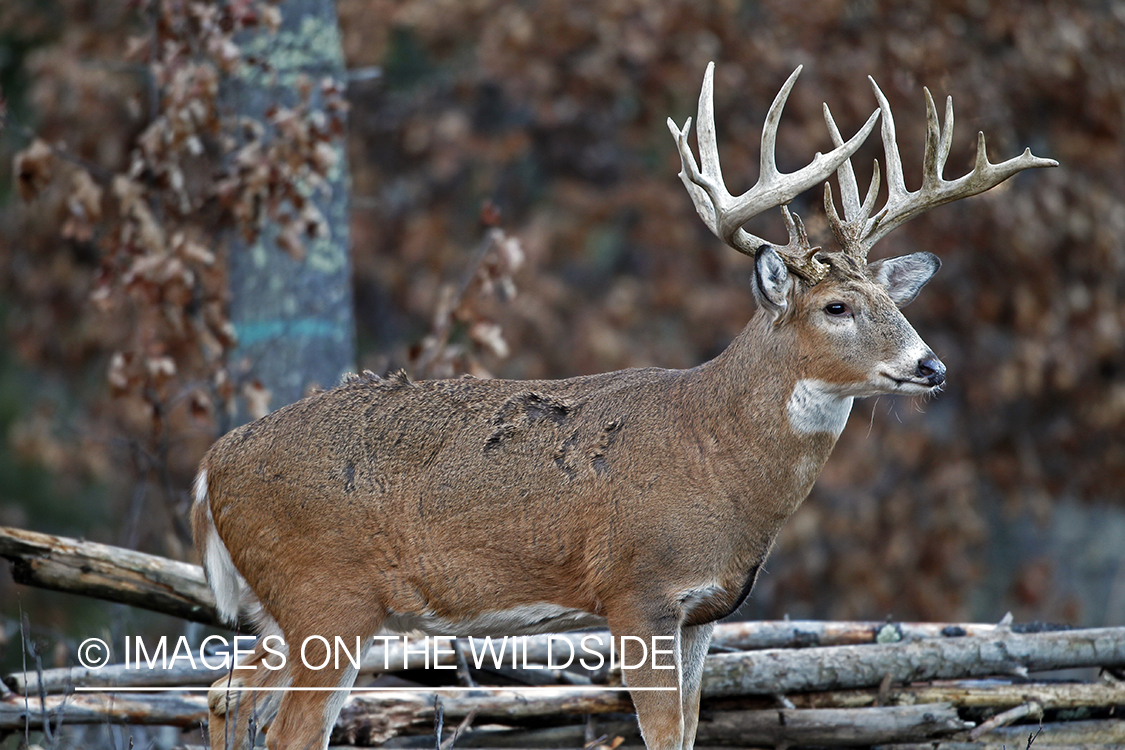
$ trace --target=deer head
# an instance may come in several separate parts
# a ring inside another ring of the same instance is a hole
[[[755,257],[754,294],[761,308],[778,324],[800,329],[794,345],[802,350],[797,358],[812,367],[801,375],[826,394],[849,397],[888,393],[921,394],[942,386],[946,370],[897,310],[910,302],[941,265],[938,257],[926,252],[868,262],[868,254],[875,242],[912,217],[941,204],[980,193],[1026,168],[1056,166],[1058,162],[1033,156],[1029,151],[995,166],[987,160],[983,132],[978,137],[976,165],[968,175],[947,182],[942,175],[952,142],[953,114],[951,98],[947,100],[944,129],[939,125],[932,97],[926,89],[927,129],[922,186],[914,192],[906,190],[891,109],[879,87],[870,79],[879,107],[855,136],[844,142],[826,104],[823,113],[835,148],[826,155],[817,153],[809,165],[789,175],[778,172],[775,159],[776,133],[783,106],[802,68],[793,71],[768,111],[761,142],[760,173],[757,183],[739,198],[731,195],[724,182],[718,159],[714,120],[713,89],[714,62],[707,67],[698,107],[699,165],[688,144],[690,117],[681,130],[669,117],[668,125],[679,147],[682,169],[679,175],[706,225],[732,248]],[[820,180],[825,182],[825,208],[840,250],[830,252],[811,246],[801,219],[789,211],[787,203]],[[888,198],[881,209],[874,211],[881,179],[876,160],[871,184],[862,203],[850,158],[880,119],[888,176]],[[771,207],[781,207],[789,241],[779,247],[741,228],[751,218]],[[828,177],[836,171],[842,194],[844,218],[837,213]]]

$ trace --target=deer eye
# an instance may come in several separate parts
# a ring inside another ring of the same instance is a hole
[[[827,315],[834,317],[842,317],[850,314],[851,310],[847,304],[840,302],[833,302],[825,306],[824,310]]]

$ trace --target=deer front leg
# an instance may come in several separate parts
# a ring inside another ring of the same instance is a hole
[[[669,612],[661,615],[648,614],[633,618],[622,618],[616,625],[613,618],[609,619],[625,684],[629,687],[643,738],[648,750],[683,750],[685,724],[680,693],[681,659],[681,630],[678,613]]]
[[[714,626],[714,622],[696,626],[684,626],[681,630],[680,643],[682,680],[680,694],[684,728],[682,746],[684,750],[691,750],[694,745],[698,725],[701,685],[705,662]]]

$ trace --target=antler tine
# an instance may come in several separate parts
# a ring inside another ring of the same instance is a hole
[[[832,230],[841,246],[847,247],[866,230],[870,215],[878,195],[880,182],[879,161],[874,161],[871,182],[862,204],[860,203],[858,185],[849,157],[837,169],[845,220],[841,220],[835,209],[830,183],[826,181],[824,199],[826,213]],[[829,109],[825,103],[823,109],[824,118],[834,145],[839,146],[844,142]]]
[[[873,245],[891,231],[912,218],[934,207],[984,192],[1024,169],[1058,166],[1058,161],[1033,156],[1028,148],[1021,155],[997,164],[990,163],[987,158],[984,134],[979,132],[975,164],[972,172],[949,182],[943,178],[943,171],[951,148],[954,118],[951,97],[947,97],[944,124],[939,123],[935,105],[929,90],[925,90],[927,113],[927,130],[921,187],[916,191],[907,190],[904,183],[901,158],[898,150],[893,119],[888,101],[873,79],[869,77],[883,117],[881,130],[887,167],[888,197],[885,206],[858,232],[849,215],[847,223],[838,222],[833,205],[829,213],[833,229],[842,228],[837,234],[847,253],[864,261]],[[831,197],[829,189],[826,193],[826,206]],[[848,206],[845,198],[845,213],[847,217]],[[829,124],[830,133],[835,125]]]
[[[767,114],[763,127],[760,146],[760,168],[758,184],[769,185],[779,181],[782,176],[776,165],[776,144],[777,132],[784,106],[803,67],[799,65],[790,75],[772,102]],[[819,151],[814,157],[814,161],[821,156]]]
[[[897,146],[897,139],[895,126],[889,103],[873,79],[870,75],[868,79],[873,86],[882,116],[881,129],[881,134],[884,146],[886,164],[888,195],[888,205],[907,196],[901,159]]]
[[[802,68],[798,66],[776,96],[767,114],[761,140],[760,173],[757,183],[741,196],[733,197],[727,189],[720,169],[714,125],[713,87],[714,63],[709,63],[699,100],[697,122],[700,159],[698,166],[687,140],[691,124],[690,117],[681,130],[669,117],[668,126],[677,142],[682,164],[680,176],[693,200],[698,214],[715,234],[740,252],[753,255],[761,245],[772,244],[745,231],[742,227],[750,218],[772,207],[784,206],[797,195],[824,180],[854,153],[873,129],[880,112],[876,110],[856,135],[846,142],[841,141],[829,154],[816,153],[811,163],[796,172],[785,174],[778,171],[775,158],[777,129],[785,102]],[[779,249],[793,270],[808,277],[823,277],[823,270],[808,266],[803,260],[811,256],[804,233],[791,230],[789,244]]]
[[[943,175],[945,165],[951,149],[954,120],[954,110],[951,96],[947,96],[944,120],[944,128],[940,129],[940,137],[936,165],[936,173],[939,177]],[[927,104],[927,112],[928,130],[927,143],[929,143],[929,132],[933,132],[937,125],[936,109],[933,104],[933,100],[928,88],[924,87]]]
[[[788,206],[782,205],[783,218],[788,234],[788,242],[785,248],[791,251],[798,250],[805,250],[805,257],[801,258],[805,263],[811,263],[811,257],[819,248],[810,247],[806,230],[800,216],[789,211]]]
[[[687,141],[693,119],[688,118],[682,130],[677,127],[670,116],[667,120],[668,127],[676,140],[682,167],[679,176],[692,199],[697,212],[711,231],[721,237],[717,220],[717,209],[731,199],[725,187],[717,155],[713,108],[713,80],[714,62],[707,66],[698,105],[698,125],[697,140],[699,144],[701,169],[698,165]]]
[[[860,206],[858,186],[853,168],[849,158],[843,161],[837,171],[837,176],[839,180],[841,189],[841,198],[846,216],[851,215],[858,211]],[[838,147],[843,144],[843,139],[835,122],[828,105],[823,103],[823,113],[833,144]]]

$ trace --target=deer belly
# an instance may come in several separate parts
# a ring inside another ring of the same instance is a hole
[[[458,636],[490,636],[525,635],[562,632],[587,627],[605,627],[605,618],[577,609],[546,602],[537,602],[503,609],[483,610],[461,617],[444,617],[431,610],[419,612],[389,612],[384,624],[389,630],[401,632],[419,631],[431,635]]]

